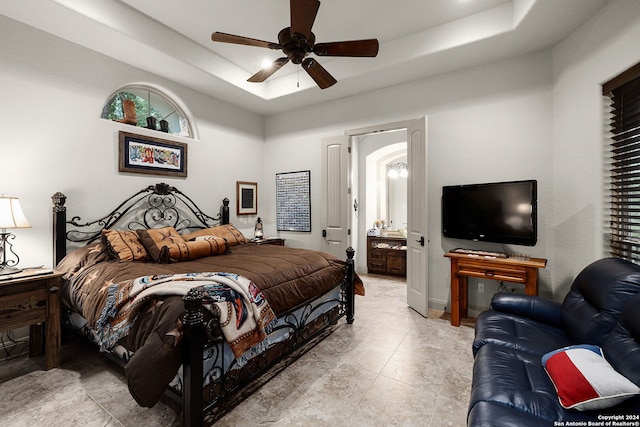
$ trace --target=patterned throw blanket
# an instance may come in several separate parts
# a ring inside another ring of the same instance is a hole
[[[196,288],[204,294],[203,304],[205,308],[218,313],[220,317],[220,325],[224,335],[240,365],[244,364],[251,355],[260,353],[268,343],[266,338],[276,321],[276,316],[256,285],[246,277],[231,273],[207,273],[180,274],[145,276],[109,285],[106,290],[107,294],[106,303],[96,324],[95,329],[101,349],[108,350],[115,346],[120,339],[127,335],[146,302],[160,296],[184,296],[191,288]]]

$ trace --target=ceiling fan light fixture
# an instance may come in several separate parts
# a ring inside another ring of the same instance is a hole
[[[282,29],[278,34],[278,43],[271,42],[219,32],[214,32],[211,37],[212,41],[281,50],[285,56],[277,59],[269,65],[265,65],[266,60],[262,62],[262,69],[248,79],[249,82],[263,82],[288,62],[299,65],[306,71],[321,89],[329,88],[338,81],[314,59],[307,57],[311,54],[323,57],[327,56],[346,57],[375,57],[378,53],[379,44],[377,39],[354,40],[315,44],[315,37],[312,28],[320,6],[320,0],[290,0],[290,17],[291,25]]]

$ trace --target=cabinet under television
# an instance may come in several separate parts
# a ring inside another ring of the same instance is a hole
[[[367,265],[368,273],[373,274],[379,274],[406,277],[406,238],[398,237],[372,236],[367,236]]]

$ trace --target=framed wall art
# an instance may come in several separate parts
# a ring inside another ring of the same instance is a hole
[[[277,231],[290,231],[311,232],[311,209],[310,186],[310,171],[299,171],[297,172],[280,173],[276,174],[276,209]]]
[[[160,175],[182,177],[187,177],[187,144],[154,137],[144,136],[121,131],[119,133],[119,172],[125,172]]]
[[[247,182],[237,181],[237,215],[253,215],[257,214],[257,183],[253,182]]]

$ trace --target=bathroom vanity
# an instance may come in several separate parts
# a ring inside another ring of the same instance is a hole
[[[367,265],[368,273],[373,274],[380,274],[406,277],[406,251],[407,253],[406,238],[395,232],[394,235],[367,236]]]

